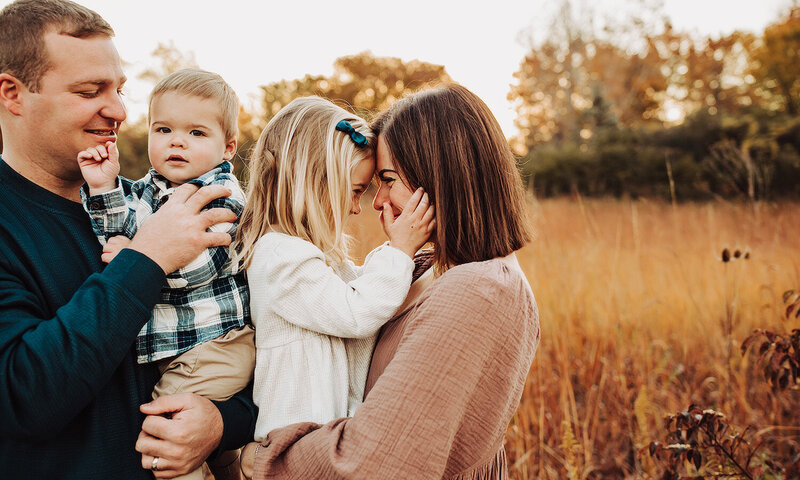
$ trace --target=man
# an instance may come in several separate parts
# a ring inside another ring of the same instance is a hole
[[[101,263],[101,250],[78,198],[82,179],[76,159],[77,152],[115,138],[126,113],[119,95],[126,78],[111,38],[113,30],[98,14],[67,0],[20,0],[0,10],[0,128],[4,145],[0,158],[0,324],[0,462],[3,478],[143,479],[176,475],[194,470],[214,449],[234,449],[251,438],[255,415],[249,392],[219,404],[195,395],[166,396],[141,408],[149,416],[146,423],[138,407],[148,401],[159,372],[154,367],[137,365],[133,346],[137,333],[147,321],[168,273],[188,263],[207,247],[229,244],[229,235],[205,231],[211,224],[233,220],[233,213],[225,209],[200,210],[211,200],[231,193],[224,188],[184,186],[142,226],[129,245],[106,266]]]

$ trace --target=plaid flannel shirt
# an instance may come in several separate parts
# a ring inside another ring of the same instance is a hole
[[[249,294],[244,274],[231,265],[228,247],[213,247],[207,249],[188,265],[167,276],[167,286],[162,289],[161,296],[153,311],[151,318],[139,333],[136,344],[138,363],[146,363],[178,355],[201,343],[208,341],[249,323]],[[83,204],[90,217],[92,227],[101,244],[111,237],[121,235],[132,238],[143,221],[165,202],[176,187],[170,187],[167,179],[151,168],[147,175],[135,182],[119,177],[117,189],[91,197],[85,184],[81,190]],[[240,216],[243,209],[245,198],[229,162],[225,161],[211,171],[189,182],[201,186],[220,183],[232,191],[232,196],[213,200],[205,208],[228,208]],[[215,225],[209,230],[226,232],[234,237],[238,221]]]

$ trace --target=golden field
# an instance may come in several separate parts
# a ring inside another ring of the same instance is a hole
[[[665,441],[664,415],[684,410],[692,403],[724,413],[731,426],[741,429],[750,424],[756,427],[752,444],[763,443],[758,457],[783,462],[800,450],[800,397],[797,390],[772,393],[752,353],[742,355],[739,345],[757,327],[783,332],[800,327],[800,320],[784,320],[783,291],[800,288],[800,204],[748,205],[723,202],[673,205],[645,200],[593,200],[573,199],[531,200],[531,218],[536,234],[535,240],[517,254],[540,306],[541,340],[519,408],[508,429],[506,444],[512,479],[659,478],[662,467],[643,450],[653,440]],[[364,212],[355,218],[349,229],[358,241],[354,252],[358,258],[385,239],[366,198]],[[724,248],[743,253],[738,259],[723,264],[720,254]]]

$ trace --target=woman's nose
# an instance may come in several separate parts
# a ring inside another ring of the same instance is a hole
[[[374,209],[379,211],[383,209],[383,205],[388,199],[388,190],[385,185],[386,184],[381,184],[378,189],[374,197],[372,205]]]

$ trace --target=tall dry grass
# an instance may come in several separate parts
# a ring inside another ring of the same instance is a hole
[[[508,429],[506,444],[513,479],[657,478],[659,467],[641,449],[651,441],[664,438],[663,415],[683,410],[692,402],[724,412],[732,425],[757,425],[763,437],[777,434],[782,440],[765,443],[770,455],[785,458],[799,450],[800,401],[796,390],[773,395],[750,356],[739,353],[740,342],[756,327],[785,330],[799,325],[782,324],[782,291],[800,288],[800,204],[750,206],[726,203],[672,205],[649,201],[584,200],[578,199],[531,200],[532,219],[537,239],[518,253],[537,300],[541,314],[542,338],[519,408]],[[352,226],[359,257],[385,239],[373,215],[367,210]],[[749,259],[723,263],[719,258],[724,247],[749,252]]]

